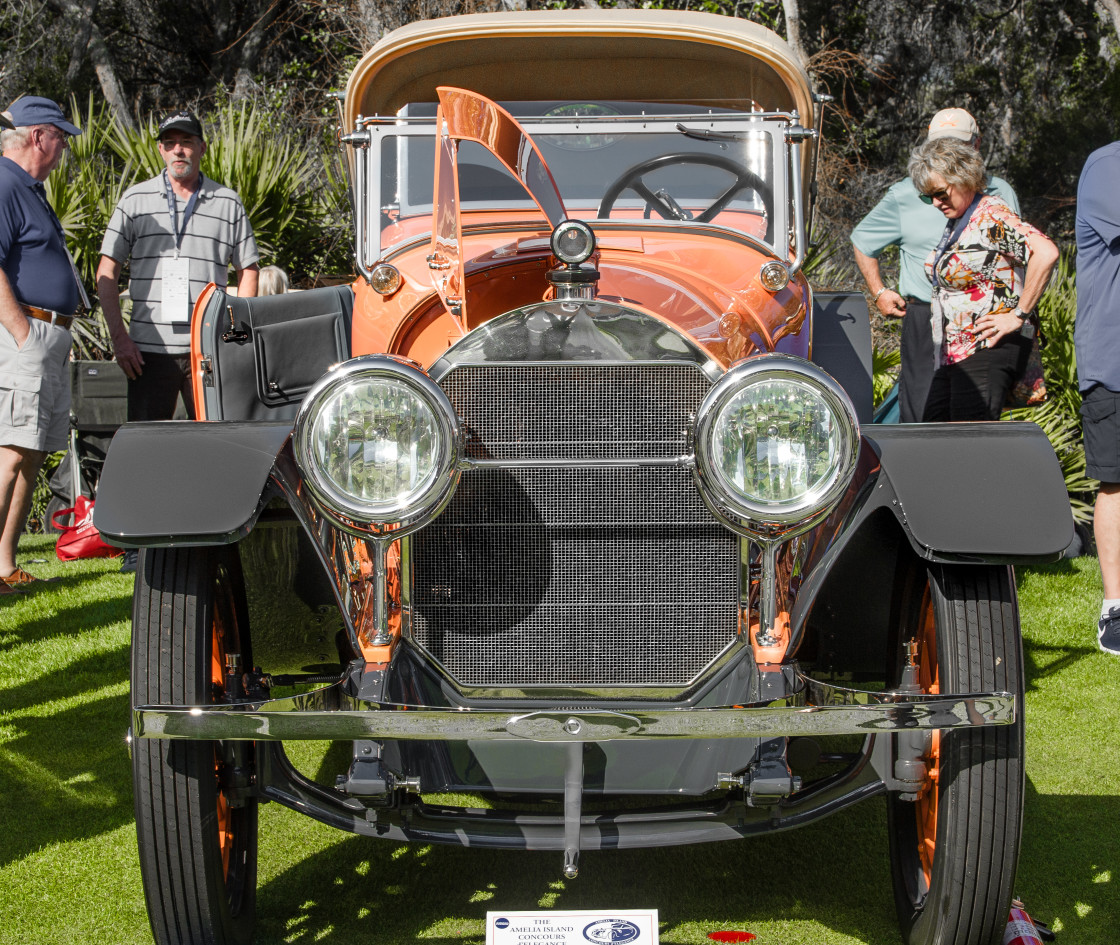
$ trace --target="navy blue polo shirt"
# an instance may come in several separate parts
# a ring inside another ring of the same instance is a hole
[[[1120,392],[1120,185],[1120,142],[1114,142],[1090,154],[1079,181],[1075,224],[1077,245],[1077,312],[1074,335],[1080,388],[1084,392],[1098,383],[1115,392]]]
[[[43,184],[37,181],[20,166],[8,158],[0,157],[0,267],[6,276],[17,299],[23,303],[69,315],[76,311],[80,300],[78,287],[67,255],[63,232],[54,214],[46,205]]]

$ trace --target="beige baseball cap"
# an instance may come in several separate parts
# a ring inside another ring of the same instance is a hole
[[[969,142],[979,136],[979,127],[971,114],[962,108],[949,108],[938,111],[932,118],[928,128],[927,141],[943,137],[950,137]]]

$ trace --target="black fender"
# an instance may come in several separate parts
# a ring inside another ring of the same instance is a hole
[[[1049,440],[1037,425],[1027,422],[878,425],[864,429],[858,478],[838,509],[810,538],[813,545],[791,613],[791,623],[822,665],[841,672],[883,673],[893,623],[899,576],[917,561],[987,564],[1033,564],[1057,560],[1073,539],[1073,521],[1063,477]]]
[[[108,542],[125,547],[156,545],[202,545],[232,543],[247,535],[263,509],[270,475],[292,429],[291,421],[214,422],[170,421],[126,424],[117,433],[110,446],[99,483],[94,512],[94,524]]]
[[[994,423],[911,424],[879,425],[864,429],[865,436],[880,458],[881,472],[877,488],[893,491],[892,507],[916,551],[924,557],[945,560],[976,560],[1016,563],[1057,559],[1073,540],[1074,524],[1063,476],[1051,444],[1040,428],[1032,422],[1002,422]]]

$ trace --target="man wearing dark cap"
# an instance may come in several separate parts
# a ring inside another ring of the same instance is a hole
[[[851,240],[857,264],[869,287],[876,308],[886,317],[903,317],[899,382],[900,422],[917,422],[921,420],[933,377],[935,362],[931,321],[932,286],[925,272],[925,261],[938,243],[945,229],[945,218],[935,206],[924,203],[910,178],[906,177],[891,186],[879,202],[852,231]],[[936,112],[928,126],[926,141],[949,136],[980,148],[980,133],[973,115],[961,108],[947,108]],[[878,258],[891,245],[898,246],[900,259],[899,283],[896,290],[882,282]],[[1016,214],[1020,211],[1017,198],[1007,181],[992,176],[985,192],[1001,197]]]
[[[112,338],[116,359],[129,379],[128,420],[170,420],[180,394],[189,415],[194,417],[189,363],[191,310],[199,292],[211,281],[224,289],[230,264],[237,270],[238,295],[256,295],[258,250],[243,206],[236,192],[203,176],[199,167],[206,150],[201,123],[191,112],[181,111],[164,118],[158,129],[158,149],[167,167],[161,174],[126,191],[114,211],[102,243],[97,288]],[[119,276],[123,263],[129,262],[129,293],[133,304],[129,330],[125,329],[119,305]]]
[[[63,158],[70,137],[82,133],[52,100],[26,95],[11,105],[5,114],[0,137],[0,322],[0,595],[9,595],[38,580],[17,565],[15,558],[19,538],[31,503],[36,477],[47,452],[65,450],[68,440],[70,393],[66,364],[71,345],[70,326],[80,304],[87,301],[67,248],[63,228],[47,200],[43,183]]]
[[[194,114],[183,110],[166,117],[158,126],[158,148],[166,166],[161,174],[126,191],[115,209],[103,240],[97,278],[98,293],[112,339],[115,357],[129,380],[127,414],[130,421],[170,420],[181,395],[188,416],[194,417],[190,354],[190,321],[194,301],[209,281],[226,288],[229,265],[236,269],[238,296],[255,296],[257,287],[258,252],[248,217],[236,192],[204,176],[199,168],[206,149],[201,123]],[[129,262],[129,293],[132,303],[130,327],[124,327],[119,300],[119,276],[124,262]],[[126,554],[121,570],[135,570],[135,552]]]

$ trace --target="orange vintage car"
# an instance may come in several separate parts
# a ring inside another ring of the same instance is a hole
[[[411,25],[388,35],[358,63],[345,93],[343,147],[351,173],[357,275],[352,285],[261,299],[235,299],[212,287],[196,304],[192,338],[199,422],[126,425],[116,436],[101,477],[95,523],[112,542],[141,549],[134,608],[131,744],[142,873],[156,942],[248,942],[254,922],[258,803],[269,799],[344,830],[392,840],[557,851],[557,872],[575,879],[581,851],[725,841],[799,826],[858,802],[887,803],[895,896],[906,943],[974,945],[996,941],[1007,918],[1023,804],[1022,656],[1012,564],[1055,559],[1073,537],[1067,495],[1049,443],[1033,423],[872,426],[868,312],[863,296],[814,292],[804,271],[821,103],[785,42],[752,22],[698,13],[622,10],[467,15]],[[345,763],[321,784],[290,764],[284,744],[304,738],[344,744]]]

